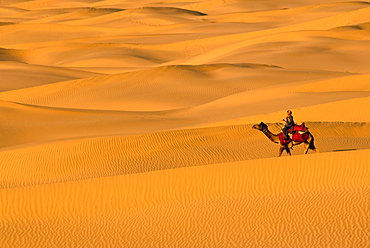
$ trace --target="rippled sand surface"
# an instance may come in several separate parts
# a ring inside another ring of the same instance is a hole
[[[0,5],[0,176],[0,247],[304,247],[370,247],[370,1],[271,1],[212,0],[130,1],[106,0],[63,1],[49,0],[2,0]],[[296,122],[305,122],[315,139],[315,145],[322,152],[303,155],[303,146],[293,147],[292,156],[276,157],[280,148],[251,126],[262,121],[268,124],[271,132],[278,133],[287,109],[291,109]]]

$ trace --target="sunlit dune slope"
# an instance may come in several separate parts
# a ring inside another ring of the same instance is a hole
[[[368,108],[362,108],[362,106],[368,106],[370,103],[370,97],[364,97],[362,98],[358,98],[347,100],[341,100],[328,103],[324,103],[306,107],[290,108],[295,113],[294,117],[297,123],[301,123],[309,121],[334,122],[356,122],[363,123],[370,122],[370,112]],[[205,123],[196,126],[200,127],[238,125],[250,123],[259,123],[262,121],[270,123],[282,122],[280,117],[285,115],[285,111],[279,111],[262,114],[259,114],[232,119],[230,114],[228,121],[220,121]],[[291,107],[286,102],[285,107]]]
[[[1,133],[0,147],[4,149],[11,149],[50,142],[60,140],[119,135],[128,135],[155,132],[199,124],[199,120],[195,120],[191,118],[183,116],[179,116],[176,112],[167,111],[153,112],[135,112],[113,111],[98,111],[67,109],[41,107],[0,101],[0,112],[3,117],[4,121],[0,123]]]
[[[296,31],[300,34],[294,33],[278,34],[273,36],[268,39],[262,38],[252,41],[248,41],[249,44],[245,44],[241,47],[236,46],[226,53],[219,51],[222,53],[216,58],[202,60],[201,63],[217,63],[220,61],[226,61],[232,63],[243,61],[247,58],[255,63],[265,63],[268,61],[273,64],[277,64],[289,68],[305,68],[315,70],[320,70],[345,71],[359,73],[369,73],[367,62],[365,57],[369,56],[367,47],[370,45],[370,40],[363,40],[363,33],[369,34],[369,25],[360,25],[358,28],[354,27],[351,31],[345,32],[338,30],[319,32]],[[305,60],[301,60],[302,56],[304,56]]]
[[[341,1],[325,3],[323,0],[320,4],[315,4],[314,1],[306,1],[307,3],[312,5],[297,6],[289,8],[287,6],[284,8],[279,8],[268,10],[255,11],[241,12],[236,10],[226,14],[220,14],[216,20],[220,22],[252,22],[256,25],[264,25],[270,28],[290,25],[324,18],[363,8],[370,7],[370,3],[363,1]],[[251,1],[244,3],[247,5],[252,5]],[[301,1],[296,3],[299,5],[304,1]],[[270,3],[274,3],[271,0]],[[275,3],[279,5],[279,2]]]
[[[230,161],[238,161],[276,156],[278,152],[278,146],[267,139],[262,133],[251,128],[252,125],[238,125],[208,128],[185,129],[137,135],[61,141],[40,145],[0,152],[1,176],[2,187],[14,187],[92,178],[116,175],[138,173],[150,171],[219,163]],[[341,150],[347,150],[366,149],[370,141],[369,124],[363,123],[306,123],[315,138],[316,146],[323,152],[331,152]],[[295,155],[303,153],[302,147],[295,147],[293,153]],[[271,125],[271,131],[277,133],[280,129],[279,125]],[[27,160],[27,167],[22,166]]]
[[[25,24],[21,23],[21,24],[6,25],[0,26],[0,46],[7,46],[15,44],[21,44],[42,42],[59,41],[75,39],[89,37],[93,36],[97,36],[106,32],[114,33],[115,30],[111,29],[102,28],[94,27],[76,27],[71,30],[69,25],[53,24],[46,24],[42,23],[38,24]],[[20,32],[23,35],[19,35]]]
[[[352,246],[363,247],[367,245],[369,232],[368,224],[369,175],[369,167],[367,162],[370,158],[369,150],[356,151],[256,160],[162,171],[54,184],[1,190],[0,197],[10,203],[1,206],[1,222],[7,226],[6,231],[1,234],[3,244],[11,246],[15,241],[19,246],[40,247],[40,239],[46,246],[50,245],[83,247],[86,243],[96,247],[107,247],[178,246],[185,247],[204,246],[221,247],[230,246],[234,247],[257,246],[265,247],[278,246]],[[24,235],[31,230],[34,235]],[[30,218],[30,213],[38,217]],[[350,162],[352,166],[344,166]],[[348,235],[348,230],[354,233]]]
[[[21,63],[6,61],[8,62],[0,62],[0,70],[2,83],[0,86],[0,92],[32,87],[47,84],[64,81],[80,78],[84,78],[93,77],[101,74],[61,68],[57,68],[49,66],[29,65]]]
[[[206,113],[216,109],[218,110],[213,113],[221,113],[217,122],[204,124],[204,126],[237,125],[237,124],[258,123],[261,121],[273,123],[280,122],[286,111],[277,111],[277,109],[282,109],[289,108],[293,110],[296,122],[299,123],[307,121],[320,121],[329,122],[333,121],[354,122],[370,122],[370,110],[359,106],[369,106],[369,75],[355,75],[351,76],[309,82],[298,84],[289,84],[289,90],[296,93],[289,93],[289,98],[282,92],[287,89],[283,87],[269,89],[264,88],[257,93],[253,90],[250,97],[245,97],[245,93],[223,99],[195,108],[191,110],[194,116],[198,116],[199,112]],[[237,117],[237,115],[243,116],[242,112],[248,110],[249,117]],[[264,114],[258,114],[262,109],[261,104],[266,110]],[[258,95],[254,100],[250,100],[253,95]],[[245,107],[235,109],[243,103]],[[217,119],[215,115],[212,115],[213,121]],[[229,119],[226,121],[219,120],[222,118]],[[297,101],[292,103],[293,98]],[[231,97],[235,99],[233,102]],[[235,110],[231,112],[234,107]]]
[[[60,23],[77,20],[81,19],[85,19],[92,18],[98,16],[102,16],[113,13],[117,12],[122,11],[122,9],[108,8],[70,8],[66,9],[62,9],[38,11],[32,11],[41,14],[40,18],[33,18],[29,21],[24,22],[27,23]],[[21,13],[16,16],[23,16]],[[14,17],[15,15],[11,16]]]
[[[28,12],[25,10],[21,9],[12,7],[2,6],[0,4],[0,12],[1,16],[8,16],[24,12]]]
[[[25,52],[30,54],[23,59],[27,62],[30,62],[38,64],[59,66],[63,67],[78,68],[82,69],[96,66],[108,68],[111,67],[136,67],[140,69],[147,66],[155,66],[178,58],[178,53],[170,51],[155,51],[151,49],[146,49],[138,50],[138,46],[131,44],[115,44],[107,42],[92,43],[82,44],[75,44],[71,43],[65,44],[55,44],[59,47],[57,50],[53,47],[34,49]]]
[[[24,1],[20,0],[20,1],[15,0],[15,1],[10,0],[10,3],[5,3],[15,7],[29,9],[29,10],[42,9],[52,9],[65,8],[69,8],[74,7],[72,8],[87,6],[85,5],[93,4],[99,1],[100,0],[85,0],[81,1],[71,0],[62,1],[52,0],[28,0]],[[5,0],[5,2],[7,1],[9,0]]]
[[[163,7],[142,7],[137,9],[123,10],[119,12],[111,14],[108,16],[100,16],[93,18],[82,20],[70,21],[63,23],[70,25],[92,26],[113,27],[124,27],[140,25],[157,26],[176,24],[186,23],[190,21],[200,20],[199,16],[205,16],[205,14],[200,12],[183,9],[179,8]]]
[[[64,82],[8,92],[0,93],[0,98],[5,100],[37,105],[67,108],[112,110],[141,111],[168,110],[192,107],[212,102],[204,106],[199,106],[200,109],[207,108],[212,109],[207,105],[224,108],[233,103],[240,112],[242,105],[240,99],[245,104],[261,104],[265,95],[272,104],[271,97],[272,92],[285,91],[284,84],[291,84],[294,90],[295,85],[305,84],[316,79],[345,76],[345,73],[314,71],[288,71],[275,66],[246,64],[216,64],[214,65],[190,66],[168,66],[128,73],[111,75]],[[228,104],[211,103],[220,99]],[[277,93],[278,99],[286,96]],[[360,93],[367,96],[367,92]],[[206,115],[207,110],[202,112]],[[223,100],[226,96],[230,98]],[[230,80],[234,81],[231,85]],[[297,80],[301,81],[294,84]]]
[[[235,94],[186,110],[186,114],[196,117],[200,117],[204,120],[208,119],[209,123],[240,118],[245,121],[239,123],[252,123],[261,121],[274,122],[280,122],[285,113],[286,109],[291,109],[295,110],[297,121],[301,122],[306,121],[356,121],[369,122],[368,109],[357,107],[368,103],[369,99],[369,91],[367,82],[368,76],[362,75],[361,76],[347,77],[332,79],[325,81],[320,81],[321,85],[325,84],[321,91],[318,82],[304,82],[270,86],[243,92]],[[336,89],[332,88],[335,85],[339,85]]]
[[[186,60],[184,63],[191,64],[201,64],[213,62],[220,58],[226,57],[239,49],[253,45],[267,42],[272,38],[274,42],[278,41],[283,42],[287,39],[290,40],[304,39],[299,35],[294,35],[294,32],[308,30],[315,30],[320,31],[332,29],[350,25],[359,25],[370,22],[370,7],[366,7],[358,10],[351,11],[347,13],[321,19],[310,21],[300,23],[277,28],[245,33],[225,36],[218,39],[214,39],[213,43],[218,42],[223,43],[223,45],[217,49],[213,49],[210,51]],[[207,46],[211,39],[205,39],[201,42],[205,46]],[[315,62],[320,62],[320,64],[325,65],[327,61],[321,61],[316,58]],[[301,49],[302,55],[308,55],[304,53],[304,46],[301,45]],[[280,58],[285,54],[280,54],[281,56],[274,56],[274,58]],[[318,52],[321,50],[320,46],[314,51]],[[288,52],[291,50],[290,46],[287,46]],[[244,54],[249,57],[254,54]],[[291,57],[287,57],[287,61],[290,61]],[[268,51],[272,48],[277,49],[273,45]],[[306,43],[309,47],[309,41],[302,44]],[[297,63],[294,59],[292,64]],[[340,62],[337,58],[335,61]],[[262,51],[261,55],[265,53]],[[277,44],[281,46],[281,43]],[[356,49],[354,46],[352,49]]]
[[[113,67],[118,65],[122,67],[141,66],[152,66],[164,63],[203,64],[214,63],[247,63],[270,64],[299,69],[328,70],[368,73],[366,61],[368,40],[363,38],[368,36],[369,30],[367,23],[370,22],[368,13],[370,9],[365,3],[359,3],[347,4],[340,4],[348,13],[336,15],[335,11],[344,10],[335,8],[334,13],[325,8],[321,11],[326,14],[314,20],[303,18],[293,18],[301,21],[292,25],[266,29],[263,25],[260,31],[251,32],[247,29],[236,34],[229,34],[230,25],[223,25],[231,22],[222,20],[204,25],[207,20],[203,20],[202,13],[191,10],[165,7],[148,7],[119,11],[107,9],[74,10],[68,10],[70,14],[83,16],[85,12],[103,13],[99,16],[82,20],[86,22],[92,21],[91,26],[86,23],[71,23],[51,24],[46,20],[36,24],[23,24],[7,25],[0,28],[1,37],[0,44],[12,49],[16,44],[22,44],[22,53],[34,53],[25,61],[40,64],[54,64],[75,67]],[[93,44],[91,37],[119,35],[123,39],[127,39],[127,35],[140,34],[154,34],[158,32],[163,35],[181,32],[184,27],[183,33],[194,35],[184,41],[165,44],[161,46],[149,46],[140,42],[122,45],[110,44],[98,44],[102,39],[98,37],[94,45],[84,46],[74,44],[43,44],[41,51],[23,51],[27,43],[40,43],[73,40],[84,38],[89,38]],[[156,15],[165,16],[193,16],[194,20],[184,19],[185,24],[181,26],[182,21],[174,20],[172,24],[156,25],[155,21],[149,20],[145,24],[140,21],[134,21],[132,13],[140,14],[149,19]],[[119,25],[129,25],[124,29],[120,29],[113,25],[100,28],[94,25],[101,25],[106,21],[111,22],[116,16],[121,18],[122,14],[131,21],[118,20]],[[150,56],[156,53],[154,50],[169,54],[162,59],[158,56]],[[203,29],[214,30],[214,34],[205,36]],[[63,19],[63,14],[57,14],[52,10],[54,17],[49,17]],[[53,45],[57,45],[60,49],[49,49]],[[287,16],[294,17],[295,13],[288,12]],[[24,33],[23,37],[17,37],[18,32]],[[67,28],[73,26],[74,33]],[[300,60],[300,56],[305,56],[306,60]],[[344,29],[350,26],[354,28],[352,30]],[[247,18],[243,23],[250,24]],[[65,54],[63,58],[59,57],[61,53]],[[278,14],[277,18],[284,20]],[[107,14],[107,10],[114,13]],[[320,64],[318,59],[320,54]]]

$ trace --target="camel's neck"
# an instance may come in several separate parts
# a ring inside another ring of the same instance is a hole
[[[268,128],[261,130],[272,142],[279,142],[279,136],[270,132]]]

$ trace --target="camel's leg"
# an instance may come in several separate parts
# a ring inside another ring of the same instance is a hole
[[[315,153],[320,153],[320,151],[315,147],[314,142],[312,139],[309,144],[309,149],[313,150]]]
[[[291,153],[289,148],[287,146],[285,149],[288,155],[291,156]]]
[[[280,157],[281,156],[283,151],[284,151],[285,147],[280,146],[282,147],[279,148],[279,152],[278,157]]]
[[[304,154],[307,154],[309,150],[309,143],[304,143]]]
[[[315,147],[314,142],[314,138],[315,137],[311,136],[312,137],[309,141],[309,149],[313,150],[315,153],[320,153],[320,151]]]

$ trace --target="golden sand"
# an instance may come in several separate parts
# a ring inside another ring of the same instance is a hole
[[[299,247],[370,247],[370,1],[276,1],[206,0],[202,1],[174,0],[161,2],[149,0],[138,1],[98,0],[77,1],[35,0],[2,0],[0,4],[0,135],[0,247]],[[253,124],[266,122],[273,133],[278,133],[287,109],[291,109],[296,122],[305,122],[315,139],[315,145],[322,153],[303,155],[303,145],[294,147],[291,157],[277,157],[279,146],[270,141],[260,132],[252,128]]]

